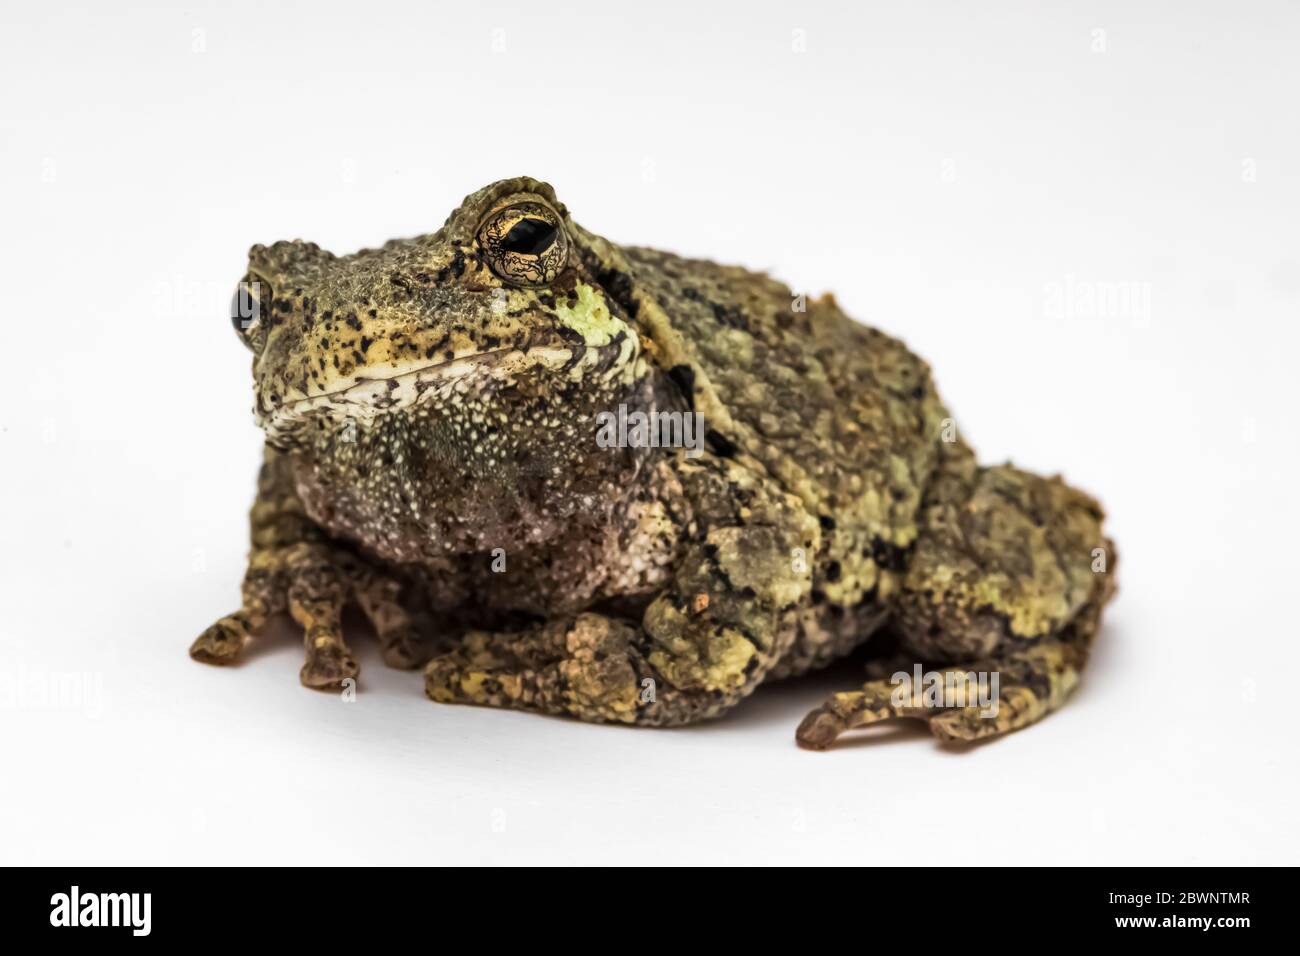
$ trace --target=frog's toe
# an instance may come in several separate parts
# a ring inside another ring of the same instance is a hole
[[[848,731],[895,718],[922,717],[923,713],[916,707],[898,699],[892,681],[874,680],[866,683],[860,691],[838,693],[833,695],[820,707],[810,712],[800,724],[796,732],[796,742],[803,748],[813,750],[827,750],[842,735]]]
[[[803,748],[818,751],[828,749],[847,728],[845,720],[826,707],[821,707],[810,712],[801,722],[796,732],[796,742]]]
[[[426,667],[424,673],[426,693],[433,700],[440,703],[454,703],[501,707],[515,707],[527,705],[525,692],[526,676],[514,674],[504,670],[473,664],[457,652],[434,657]]]
[[[992,736],[1000,732],[995,722],[980,716],[980,708],[968,707],[947,711],[934,715],[928,722],[932,734],[945,743],[967,743]]]
[[[390,667],[406,670],[416,669],[424,665],[432,654],[429,642],[423,640],[417,628],[413,626],[407,626],[396,630],[379,633],[384,661]]]
[[[331,689],[339,687],[345,679],[356,677],[359,672],[359,665],[345,645],[327,637],[321,644],[309,646],[306,660],[300,672],[300,680],[303,685],[315,689]]]
[[[969,743],[1008,733],[1032,724],[1057,707],[1077,682],[1078,676],[1070,649],[1063,650],[1051,643],[1002,665],[1010,685],[1002,687],[997,699],[988,706],[955,707],[933,715],[929,721],[931,732],[945,743]]]
[[[227,665],[235,662],[242,653],[255,625],[246,611],[240,611],[222,618],[204,631],[192,644],[189,651],[190,655],[194,660],[215,665]]]

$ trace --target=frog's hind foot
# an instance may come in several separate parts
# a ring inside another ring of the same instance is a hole
[[[803,719],[796,732],[796,742],[805,749],[826,750],[848,731],[900,717],[925,721],[933,735],[945,743],[967,743],[1005,734],[1030,725],[1061,705],[1078,682],[1087,652],[1080,644],[1049,640],[1001,657],[923,672],[919,683],[914,672],[901,671],[889,679],[870,680],[861,691],[835,694]]]
[[[813,750],[826,750],[846,731],[889,719],[918,716],[893,699],[894,686],[887,680],[874,680],[866,683],[860,691],[834,694],[820,707],[810,712],[802,721],[796,731],[796,741],[802,748]]]

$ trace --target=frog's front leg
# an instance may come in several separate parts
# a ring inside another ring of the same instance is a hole
[[[802,746],[823,750],[845,731],[895,717],[925,719],[934,734],[945,741],[974,741],[1026,727],[1062,705],[1081,677],[1103,608],[1114,591],[1115,553],[1101,531],[1102,511],[1095,501],[1056,478],[1046,479],[1008,466],[977,468],[967,449],[952,449],[927,500],[917,542],[891,624],[912,660],[926,663],[921,686],[904,678],[871,680],[859,690],[836,694],[806,717],[795,735]]]
[[[796,556],[816,546],[817,527],[796,503],[770,490],[740,467],[725,462],[683,468],[693,500],[695,542],[686,548],[669,585],[648,605],[639,623],[592,612],[545,623],[525,632],[469,632],[459,650],[433,659],[426,668],[426,690],[435,701],[512,707],[585,719],[659,726],[682,724],[718,715],[749,694],[790,645],[795,611],[809,599],[810,577]]]
[[[333,539],[307,516],[293,488],[290,460],[269,448],[259,478],[258,494],[250,517],[252,546],[243,585],[241,609],[218,620],[194,641],[189,651],[194,660],[217,665],[236,663],[252,637],[272,615],[287,611],[303,630],[307,657],[299,676],[304,686],[329,689],[358,674],[357,662],[343,637],[341,616],[346,603],[355,600],[374,626],[390,666],[416,667],[426,659],[416,628],[401,600],[401,583]]]

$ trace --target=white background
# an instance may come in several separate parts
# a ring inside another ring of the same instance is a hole
[[[0,358],[0,861],[9,863],[776,862],[894,864],[1297,862],[1296,365],[1300,311],[1299,5],[1295,3],[843,4],[697,4],[385,4],[6,4],[0,33],[3,343]],[[932,362],[941,389],[983,458],[1063,474],[1105,501],[1121,555],[1120,586],[1082,687],[1068,706],[1036,727],[969,752],[947,752],[911,726],[810,754],[793,745],[796,722],[827,693],[857,684],[857,666],[766,689],[721,722],[681,731],[642,731],[428,702],[419,675],[384,669],[372,641],[355,641],[364,672],[355,704],[298,686],[301,644],[286,627],[232,671],[203,667],[185,655],[192,637],[236,604],[260,442],[250,415],[249,357],[230,329],[226,308],[250,244],[302,236],[340,253],[437,228],[468,191],[517,173],[549,180],[582,224],[613,239],[767,269],[809,293],[832,289],[850,314],[900,336]],[[1089,293],[1134,292],[1100,307]]]

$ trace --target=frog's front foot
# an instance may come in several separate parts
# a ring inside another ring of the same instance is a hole
[[[299,674],[303,686],[319,689],[332,689],[360,673],[358,664],[342,634],[342,611],[349,602],[355,602],[368,617],[380,640],[386,663],[394,667],[415,668],[429,656],[401,599],[401,585],[385,573],[349,553],[320,542],[301,542],[283,547],[254,549],[243,585],[243,607],[210,626],[189,648],[193,659],[209,664],[230,664],[236,662],[253,636],[270,616],[287,610],[303,632],[307,658]]]
[[[353,572],[351,576],[353,594],[356,602],[372,625],[379,639],[385,664],[396,669],[411,670],[421,667],[431,656],[430,642],[410,614],[402,598],[402,585],[393,578],[374,569],[366,567],[361,569],[361,573]]]

